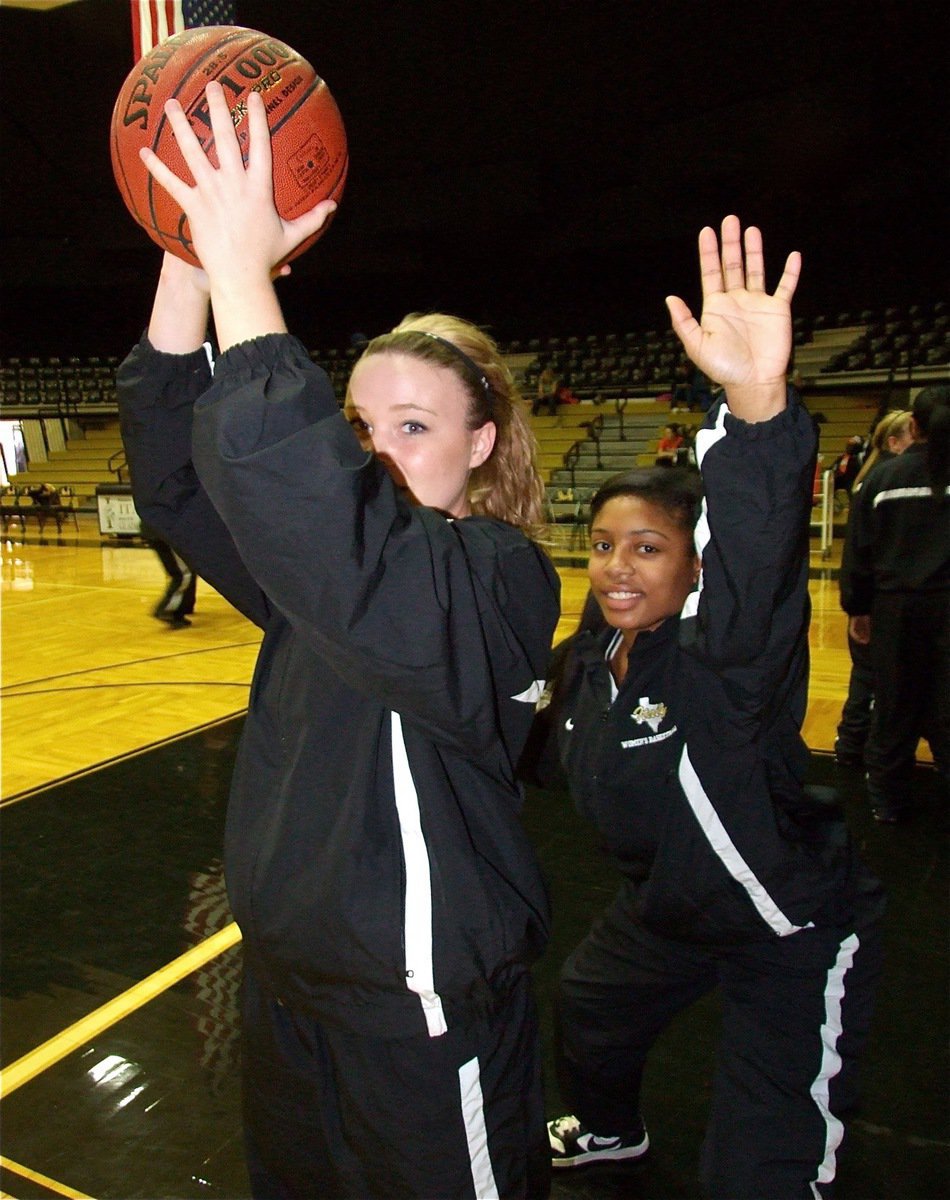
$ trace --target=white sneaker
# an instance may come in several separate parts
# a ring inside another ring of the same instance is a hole
[[[642,1121],[629,1134],[610,1136],[596,1135],[582,1126],[574,1115],[565,1115],[548,1123],[549,1140],[552,1154],[552,1166],[556,1168],[589,1165],[599,1162],[614,1162],[638,1159],[648,1151],[649,1139]]]

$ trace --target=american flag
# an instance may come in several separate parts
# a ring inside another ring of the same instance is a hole
[[[133,57],[135,62],[166,38],[187,28],[214,25],[232,25],[236,23],[236,4],[230,0],[130,0],[132,21]]]

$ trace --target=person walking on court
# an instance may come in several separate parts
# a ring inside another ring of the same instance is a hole
[[[228,895],[243,935],[244,979],[242,1018],[245,1140],[254,1196],[526,1198],[546,1194],[548,1164],[530,964],[547,943],[548,895],[519,814],[523,797],[514,769],[530,726],[558,614],[558,576],[531,534],[542,520],[543,489],[526,411],[494,343],[475,326],[442,314],[412,316],[369,342],[353,370],[343,413],[327,377],[288,330],[270,276],[295,246],[320,228],[335,206],[326,201],[294,222],[281,221],[274,206],[267,118],[261,96],[249,97],[250,156],[245,169],[220,85],[208,84],[207,99],[220,167],[213,169],[174,100],[165,109],[196,185],[189,187],[151,154],[148,169],[185,209],[203,272],[166,255],[148,330],[119,370],[123,428],[137,507],[208,581],[265,630],[229,805],[225,852]],[[203,348],[209,294],[220,351],[212,378]]]
[[[188,564],[157,531],[143,524],[142,535],[155,552],[166,573],[168,580],[164,593],[153,611],[153,616],[174,628],[188,627],[191,623],[189,619],[195,608],[197,585],[197,577]]]
[[[619,894],[562,967],[558,991],[559,1057],[567,1114],[549,1122],[552,1162],[557,1169],[637,1161],[649,1148],[639,1096],[647,1054],[673,1016],[716,988],[722,993],[723,1015],[701,1170],[705,1194],[717,1200],[789,1200],[826,1195],[834,1180],[845,1112],[855,1103],[857,1056],[866,1037],[880,957],[881,893],[854,855],[842,814],[803,786],[809,755],[800,735],[807,691],[808,533],[816,439],[810,415],[794,399],[787,403],[785,374],[791,343],[791,304],[801,263],[791,254],[774,295],[766,292],[761,234],[749,227],[742,242],[738,218],[725,218],[719,244],[712,228],[699,235],[704,310],[698,323],[680,298],[667,299],[673,327],[693,361],[726,389],[694,441],[701,474],[685,468],[642,468],[611,478],[591,501],[589,578],[601,621],[573,638],[549,706],[538,713],[557,745],[576,805],[593,821],[623,874]]]

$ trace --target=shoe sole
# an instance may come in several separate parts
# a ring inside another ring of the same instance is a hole
[[[649,1149],[649,1136],[636,1147],[625,1147],[614,1150],[599,1150],[595,1152],[588,1152],[568,1158],[561,1159],[552,1157],[552,1169],[562,1169],[593,1166],[599,1163],[612,1163],[628,1161],[635,1161],[643,1157]]]

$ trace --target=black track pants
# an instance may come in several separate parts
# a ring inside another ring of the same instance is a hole
[[[917,742],[922,735],[928,739],[935,761],[945,781],[950,775],[950,592],[917,593],[878,593],[873,604],[871,645],[874,669],[874,704],[870,733],[865,752],[869,794],[872,804],[899,810],[909,803]]]
[[[863,753],[870,727],[873,702],[874,677],[870,647],[856,642],[848,635],[848,645],[851,662],[848,693],[842,709],[841,717],[837,729],[836,752],[860,757]]]
[[[794,1200],[830,1196],[843,1129],[841,1117],[856,1100],[856,1060],[866,1038],[880,962],[880,936],[876,925],[859,934],[849,929],[805,929],[784,939],[714,950],[658,938],[630,922],[622,902],[609,910],[563,966],[559,998],[560,1062],[565,1103],[588,1129],[606,1136],[632,1130],[640,1114],[640,1087],[646,1057],[653,1043],[675,1014],[718,985],[723,996],[723,1017],[709,1123],[702,1156],[702,1177],[706,1194],[719,1200]],[[652,1129],[653,1143],[662,1143],[663,1131]]]
[[[168,576],[168,583],[165,591],[154,611],[154,615],[163,619],[185,617],[194,611],[196,597],[197,577],[186,562],[165,542],[160,540],[152,540],[152,544]]]
[[[524,975],[495,1015],[433,1038],[422,1035],[388,1041],[341,1033],[292,1010],[261,991],[246,972],[243,997],[244,1103],[245,1138],[253,1196],[259,1200],[308,1200],[314,1198],[465,1200],[493,1197],[532,1200],[547,1196],[549,1159],[541,1087],[538,1025],[528,975]]]

